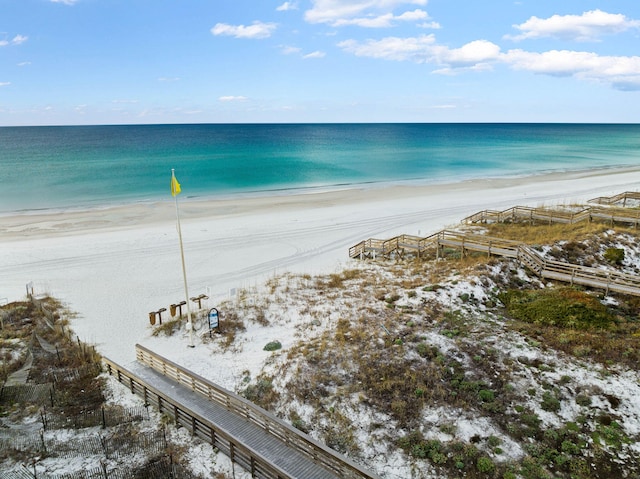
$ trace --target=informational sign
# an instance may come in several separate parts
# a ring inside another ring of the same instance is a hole
[[[210,330],[217,329],[219,326],[219,313],[217,309],[212,307],[209,311],[208,315],[209,321],[209,326]]]

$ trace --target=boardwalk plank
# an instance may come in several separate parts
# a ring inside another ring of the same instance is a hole
[[[246,419],[232,413],[221,406],[210,401],[194,391],[140,363],[134,361],[126,369],[153,387],[185,407],[207,419],[217,427],[235,438],[243,444],[260,454],[271,462],[287,472],[292,478],[339,479],[339,476],[317,464],[301,453],[287,446],[286,444],[250,422]]]

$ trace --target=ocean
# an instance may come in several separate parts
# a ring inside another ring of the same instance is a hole
[[[319,189],[392,183],[430,183],[453,182],[477,178],[530,175],[546,172],[640,165],[640,125],[636,124],[196,124],[192,125],[168,125],[0,127],[0,163],[2,183],[0,190],[0,213],[23,212],[37,210],[98,207],[133,202],[143,202],[170,199],[170,178],[172,167],[182,187],[182,197],[231,197],[235,195],[281,193]]]

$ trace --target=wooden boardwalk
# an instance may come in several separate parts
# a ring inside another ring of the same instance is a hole
[[[640,192],[624,192],[619,194],[608,197],[599,197],[588,200],[589,203],[604,204],[610,205],[622,203],[622,207],[626,207],[629,202],[633,201],[640,202]]]
[[[464,224],[495,222],[502,222],[525,221],[550,224],[554,223],[573,224],[585,221],[597,221],[612,224],[624,224],[631,225],[637,229],[640,225],[640,209],[605,207],[595,207],[589,206],[574,210],[567,209],[563,210],[556,209],[516,206],[503,211],[485,210],[476,213],[462,220]]]
[[[393,255],[400,257],[411,254],[421,258],[431,254],[437,259],[442,256],[444,248],[459,249],[463,257],[467,251],[484,252],[489,256],[493,255],[514,258],[537,275],[543,278],[566,282],[604,290],[607,294],[611,292],[640,296],[640,277],[611,270],[606,270],[546,259],[526,244],[494,237],[448,230],[444,230],[424,238],[410,235],[401,235],[387,240],[369,239],[352,246],[349,251],[349,257],[363,259],[381,257],[389,258]]]
[[[260,478],[341,479],[378,479],[376,475],[366,470],[247,400],[193,373],[139,345],[136,345],[137,361],[125,368],[107,359],[104,360],[108,372],[151,405],[172,418],[176,425],[186,427],[195,435],[208,442],[230,457],[232,461],[251,473],[252,477]]]

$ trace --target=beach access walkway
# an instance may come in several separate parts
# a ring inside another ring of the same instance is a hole
[[[434,253],[436,259],[444,256],[445,249],[458,249],[463,257],[468,251],[483,252],[489,256],[493,255],[513,258],[542,278],[556,280],[598,289],[604,289],[607,295],[610,291],[619,293],[640,296],[640,277],[612,270],[606,270],[547,259],[531,247],[523,243],[485,235],[449,230],[443,230],[427,237],[401,235],[385,240],[372,238],[360,242],[349,249],[349,257],[357,259],[374,259],[378,257],[389,258],[394,255],[400,257],[411,254],[421,258]],[[543,208],[534,208],[517,206],[503,211],[484,210],[461,220],[466,224],[476,223],[518,221],[573,224],[582,221],[600,221],[633,225],[637,229],[640,222],[640,209],[622,208],[587,207],[572,211]],[[640,199],[640,194],[628,192],[615,197],[594,199],[602,203],[623,201]]]
[[[247,400],[207,380],[140,345],[136,345],[136,362],[124,367],[104,358],[107,371],[134,393],[140,395],[145,402],[171,418],[177,426],[186,427],[192,434],[209,443],[231,458],[233,464],[237,464],[257,478],[292,479],[350,479],[379,478],[377,476],[274,416],[270,413]]]

